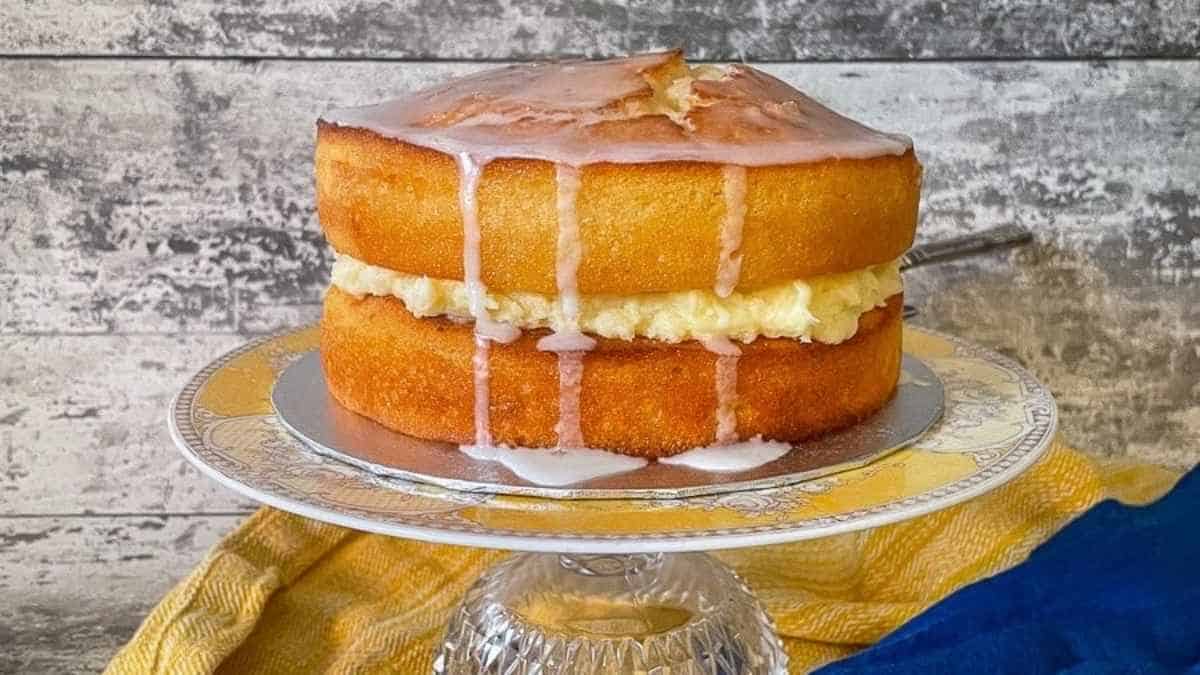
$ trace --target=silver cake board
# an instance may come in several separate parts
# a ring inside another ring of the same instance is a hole
[[[856,425],[798,444],[780,458],[746,471],[715,473],[682,466],[653,462],[639,469],[559,487],[540,485],[522,479],[497,462],[471,459],[453,444],[416,438],[392,430],[342,407],[328,391],[317,350],[298,357],[279,377],[270,397],[280,423],[312,450],[383,477],[420,482],[462,492],[530,496],[558,499],[669,499],[761,489],[793,484],[864,466],[918,440],[943,415],[944,389],[939,377],[918,358],[904,354],[900,383],[894,396],[881,410]]]

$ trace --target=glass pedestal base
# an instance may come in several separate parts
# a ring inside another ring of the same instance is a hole
[[[726,567],[708,555],[697,553],[613,555],[586,555],[521,553],[487,571],[471,588],[451,620],[433,668],[440,675],[476,674],[540,675],[604,673],[674,675],[781,675],[786,673],[786,656],[770,621],[747,587]]]

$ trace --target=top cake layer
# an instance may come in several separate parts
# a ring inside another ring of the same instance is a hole
[[[580,165],[602,162],[631,163],[693,161],[757,166],[900,155],[912,148],[910,138],[878,132],[838,114],[770,75],[744,65],[688,67],[678,50],[596,62],[581,61],[517,65],[470,75],[381,104],[330,111],[323,119],[332,125],[361,128],[450,154],[468,153],[487,158],[526,158]]]
[[[570,281],[579,294],[625,295],[707,289],[749,291],[791,281],[860,270],[897,259],[913,242],[921,171],[907,137],[880,133],[837,114],[780,81],[745,65],[689,67],[677,51],[607,61],[525,65],[482,72],[378,105],[332,111],[319,122],[316,157],[318,212],[328,240],[338,252],[377,267],[436,279],[476,281],[494,292],[560,293],[560,238],[564,212],[570,215],[572,244],[580,253]],[[472,188],[464,191],[464,166],[471,166]],[[465,203],[471,203],[471,224],[463,218]],[[478,269],[465,266],[477,255]]]

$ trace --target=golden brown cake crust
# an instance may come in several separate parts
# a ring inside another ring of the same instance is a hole
[[[461,443],[473,442],[474,399],[472,326],[443,319],[416,319],[394,297],[356,298],[335,288],[327,294],[321,333],[321,352],[329,390],[342,405],[394,429],[418,437]],[[738,435],[745,438],[760,434],[769,439],[796,441],[852,424],[879,409],[893,394],[899,374],[901,350],[901,295],[895,295],[885,306],[862,315],[855,337],[836,346],[765,337],[740,347],[736,409]],[[714,379],[716,357],[697,342],[671,344],[642,339],[630,341],[599,339],[597,348],[586,354],[581,393],[581,425],[586,445],[647,457],[663,457],[713,442],[717,404]],[[495,442],[526,447],[554,446],[559,394],[556,355],[536,350],[536,341],[545,331],[530,331],[509,345],[492,345],[489,366],[491,431]]]
[[[854,270],[896,259],[913,243],[922,170],[912,150],[903,155],[748,168],[740,289],[754,289],[789,280]],[[368,263],[406,273],[445,279],[462,279],[463,226],[458,201],[459,177],[454,159],[447,154],[387,138],[363,129],[319,123],[316,154],[316,182],[319,219],[333,248]],[[647,164],[594,164],[584,167],[576,206],[584,254],[577,278],[581,294],[625,294],[713,288],[719,252],[719,228],[724,212],[721,164],[692,162],[663,162]],[[554,165],[540,160],[500,159],[486,165],[478,192],[483,281],[492,291],[555,293],[556,215]]]

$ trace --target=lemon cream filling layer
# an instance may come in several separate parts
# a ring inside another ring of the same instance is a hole
[[[486,293],[485,303],[491,318],[524,329],[579,330],[589,335],[628,340],[637,336],[671,343],[722,336],[748,343],[759,337],[782,337],[832,344],[843,342],[855,334],[860,315],[885,304],[887,298],[903,290],[898,260],[854,271],[803,279],[721,297],[709,289],[630,295],[580,295],[578,327],[566,325],[557,296],[526,292]],[[368,264],[348,256],[338,255],[332,270],[332,285],[353,296],[391,296],[400,299],[411,313],[418,317],[446,316],[458,319],[470,319],[467,289],[463,282],[406,274]]]

